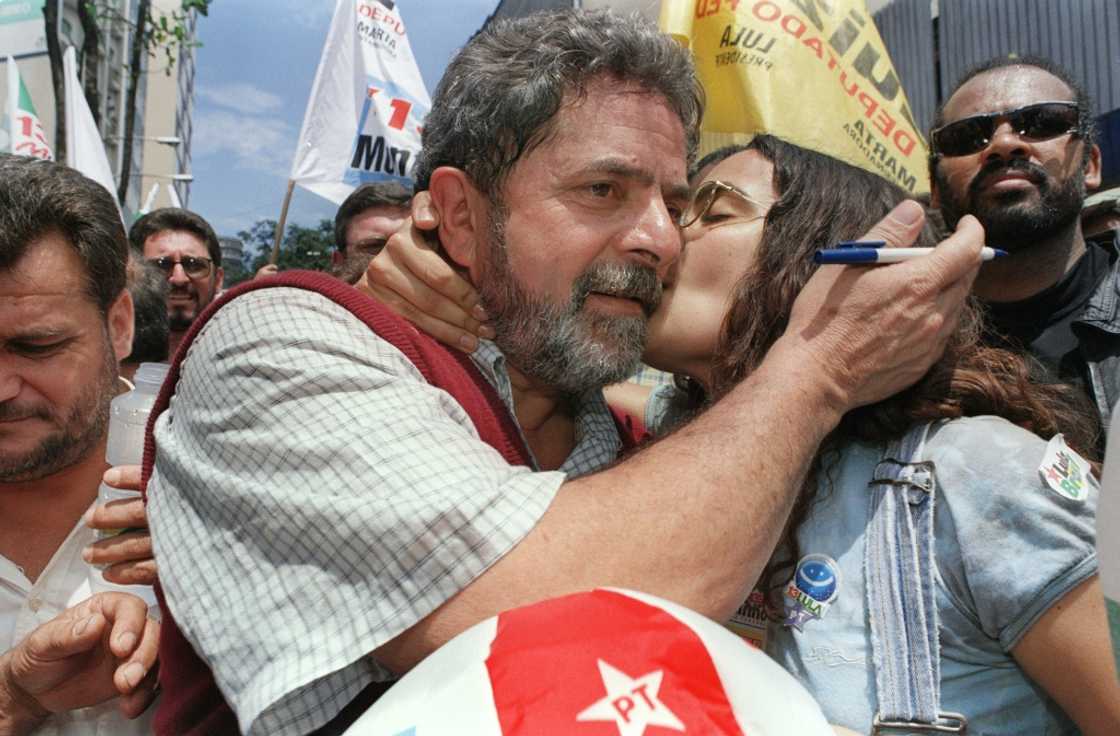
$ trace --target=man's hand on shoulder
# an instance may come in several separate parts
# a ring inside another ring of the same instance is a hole
[[[984,244],[984,232],[975,217],[962,217],[955,233],[937,246],[932,255],[895,265],[870,267],[822,266],[806,285],[794,305],[786,333],[772,352],[785,355],[795,365],[813,365],[824,377],[830,402],[839,413],[886,398],[915,383],[941,355],[949,337],[953,333],[981,263],[980,250]],[[889,247],[910,246],[919,235],[925,218],[920,205],[912,201],[902,202],[865,236],[865,240],[886,242]]]
[[[126,593],[100,593],[65,611],[36,629],[12,649],[0,656],[0,736],[29,733],[51,714],[95,705],[119,697],[120,713],[131,719],[145,711],[154,696],[159,632],[159,623],[147,618],[147,604],[142,600]]]

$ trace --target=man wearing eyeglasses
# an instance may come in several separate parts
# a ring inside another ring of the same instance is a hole
[[[1062,379],[1083,387],[1094,400],[1106,429],[1111,408],[1120,397],[1120,275],[1117,245],[1110,239],[1087,242],[1081,230],[1080,216],[1087,189],[1095,189],[1101,182],[1101,153],[1095,144],[1090,101],[1082,86],[1066,71],[1044,58],[992,59],[966,75],[939,112],[931,137],[932,204],[940,207],[949,227],[967,213],[977,217],[985,229],[987,245],[1007,250],[1011,256],[983,265],[973,291],[989,306],[991,340],[1001,345],[1029,351]]]
[[[132,246],[145,260],[161,269],[168,278],[168,313],[170,325],[169,354],[173,355],[183,337],[195,319],[221,290],[224,274],[221,264],[220,244],[213,229],[207,221],[195,213],[181,208],[163,208],[151,212],[135,222],[129,232],[129,239]]]

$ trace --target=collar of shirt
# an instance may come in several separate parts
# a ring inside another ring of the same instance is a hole
[[[1110,271],[1110,257],[1108,252],[1090,244],[1088,250],[1058,282],[1030,297],[1016,302],[992,303],[987,304],[991,324],[1001,333],[1009,335],[1025,344],[1032,342],[1044,332],[1057,325],[1069,322],[1081,314],[1100,284]]]
[[[575,423],[576,445],[559,470],[574,478],[601,469],[618,458],[622,445],[617,426],[601,391],[597,389],[588,392],[577,398],[575,404]],[[504,355],[493,341],[480,340],[478,348],[471,356],[472,360],[495,390],[516,421],[511,383]],[[534,457],[534,469],[539,469]]]
[[[81,558],[82,549],[95,540],[95,533],[80,519],[33,584],[19,567],[5,557],[0,556],[0,651],[7,651],[41,625],[90,596],[89,567]],[[151,733],[154,708],[150,708],[139,719],[129,721],[118,712],[115,700],[100,705],[52,715],[35,733],[39,736],[135,736]]]
[[[9,649],[33,630],[67,608],[89,597],[88,567],[81,557],[82,549],[94,541],[94,531],[79,520],[33,584],[20,568],[6,558],[0,557],[0,650]]]

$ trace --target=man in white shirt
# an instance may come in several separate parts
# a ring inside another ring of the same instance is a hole
[[[118,361],[131,351],[133,305],[124,284],[127,242],[115,203],[98,184],[59,164],[0,154],[0,736],[28,733],[123,734],[148,732],[142,721],[128,721],[143,712],[152,698],[158,624],[147,619],[147,605],[137,597],[121,593],[103,593],[91,598],[83,549],[95,540],[84,520],[104,471],[109,402],[118,391]]]

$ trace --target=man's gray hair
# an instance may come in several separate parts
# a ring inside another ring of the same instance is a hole
[[[589,83],[601,77],[631,83],[662,97],[680,118],[686,132],[689,163],[695,157],[703,108],[703,92],[688,52],[639,16],[622,17],[607,11],[570,10],[539,13],[516,19],[492,22],[477,34],[453,59],[439,84],[423,132],[423,147],[416,169],[417,190],[427,189],[432,171],[444,165],[464,170],[477,188],[498,202],[504,180],[518,159],[546,140],[552,131],[552,123],[567,95],[583,96]]]

